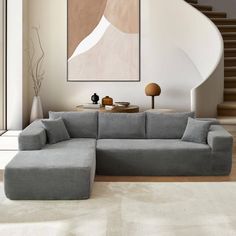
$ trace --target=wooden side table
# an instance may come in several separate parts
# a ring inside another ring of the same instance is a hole
[[[107,110],[103,107],[102,107],[98,109],[84,109],[80,107],[77,107],[77,111],[96,111],[110,113],[138,113],[139,111],[139,106],[131,105],[127,107],[115,107],[115,108],[111,110]]]
[[[172,109],[150,109],[145,111],[150,112],[166,113],[175,113],[176,111]]]
[[[138,113],[139,111],[139,107],[134,105],[131,105],[127,107],[118,107],[118,106],[111,110],[107,110],[103,107],[102,106],[99,110],[99,112],[103,112],[118,113]]]

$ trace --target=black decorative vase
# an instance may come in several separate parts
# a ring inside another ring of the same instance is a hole
[[[99,97],[95,92],[94,95],[92,95],[91,99],[93,103],[94,104],[98,104],[99,98]]]

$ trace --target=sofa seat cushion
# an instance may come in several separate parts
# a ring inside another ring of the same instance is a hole
[[[94,178],[95,170],[96,139],[72,139],[70,140],[51,145],[46,145],[42,150],[32,151],[22,151],[18,153],[10,163],[6,166],[5,173],[5,192],[8,198],[15,200],[19,199],[24,200],[32,200],[71,199],[85,199],[89,197]]]
[[[97,140],[97,174],[102,175],[128,175],[126,176],[135,175],[152,176],[159,175],[163,176],[173,175],[171,176],[180,175],[209,175],[211,172],[211,149],[208,145],[188,142],[184,142],[180,140],[152,139],[147,140],[111,139]]]

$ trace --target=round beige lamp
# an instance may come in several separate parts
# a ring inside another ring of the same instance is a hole
[[[152,98],[152,109],[156,108],[155,107],[155,96],[159,96],[161,93],[161,89],[159,85],[155,83],[152,83],[148,84],[145,88],[145,92],[147,96],[151,96]]]

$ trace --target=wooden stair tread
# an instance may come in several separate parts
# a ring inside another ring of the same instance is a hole
[[[236,40],[225,40],[223,41],[227,43],[228,41],[229,43],[232,42],[236,42]]]
[[[205,7],[209,7],[209,8],[213,6],[209,5],[205,5],[197,3],[191,3],[192,6],[198,6]]]
[[[222,35],[236,35],[236,32],[222,32]]]
[[[224,88],[227,89],[236,88],[236,76],[232,77],[225,77],[224,82]],[[224,94],[224,95],[228,96],[225,94]],[[229,96],[231,96],[230,94]]]
[[[235,35],[236,33],[236,32],[222,32],[222,35],[232,35],[230,34]]]
[[[230,18],[232,19],[226,18],[219,18],[209,17],[211,21],[217,25],[235,25],[236,23],[236,18]]]
[[[231,67],[236,66],[236,57],[229,57],[225,56],[224,59],[225,67]]]
[[[193,3],[197,4],[198,2],[198,0],[184,0],[189,3]]]
[[[236,39],[224,39],[224,47],[227,48],[236,48]]]
[[[201,11],[203,14],[211,16],[223,16],[221,17],[226,18],[227,16],[228,15],[224,12],[214,11]],[[213,17],[216,18],[218,17]]]
[[[236,48],[226,48],[223,50],[227,52],[228,51],[232,52],[236,52]]]
[[[220,21],[221,22],[226,21],[224,22],[235,21],[236,23],[236,18],[225,18],[221,19],[217,18],[211,18],[211,20],[216,21]]]
[[[236,88],[225,88],[224,91],[225,94],[236,94]]]
[[[230,48],[224,48],[224,53],[226,57],[229,56],[236,56],[236,47],[232,47]]]
[[[220,27],[229,28],[235,28],[236,26],[236,25],[223,25],[219,24],[216,26]]]
[[[225,60],[236,60],[236,57],[225,57]]]
[[[218,109],[227,109],[225,110],[229,109],[232,110],[230,109],[235,109],[236,111],[236,101],[229,101],[231,102],[227,101],[229,102],[224,102],[218,105]]]
[[[225,77],[225,81],[228,82],[236,82],[236,77]]]
[[[203,11],[203,13],[212,13],[219,14],[226,15],[226,12],[216,11]]]
[[[212,6],[208,5],[203,5],[194,3],[190,3],[191,5],[199,10],[212,11]]]
[[[236,66],[231,66],[233,67],[225,67],[225,70],[236,70]]]
[[[232,37],[234,41],[235,38],[236,40],[236,31],[234,32],[221,32],[222,36],[224,39],[225,40],[231,40]]]
[[[221,33],[226,33],[227,32],[231,33],[236,32],[236,25],[217,25],[218,28]]]
[[[236,32],[221,32],[221,34],[223,38],[223,40],[236,40]]]
[[[233,28],[236,26],[236,24],[232,25],[227,25],[221,24],[217,24],[218,27]]]
[[[231,116],[218,116],[217,119],[221,125],[236,125],[236,118],[235,116],[229,117]]]

